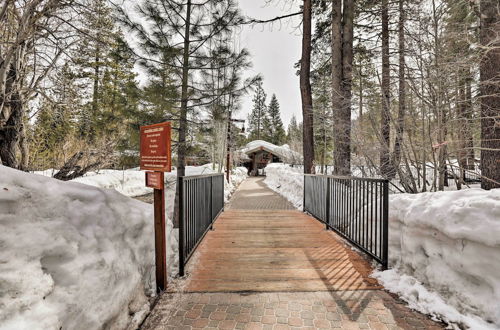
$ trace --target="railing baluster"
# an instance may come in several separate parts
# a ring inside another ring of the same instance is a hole
[[[185,266],[194,251],[203,238],[207,231],[211,229],[215,220],[222,211],[224,206],[224,187],[223,183],[224,177],[223,173],[213,175],[187,176],[178,178],[179,190],[179,275],[183,276],[185,272]]]
[[[331,228],[345,238],[386,267],[388,260],[388,181],[381,179],[343,177],[327,175],[304,175],[304,211],[309,213],[324,223],[327,229]]]

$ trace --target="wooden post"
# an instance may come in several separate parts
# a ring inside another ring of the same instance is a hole
[[[154,189],[154,220],[155,242],[155,269],[157,292],[165,291],[167,287],[166,242],[165,217],[165,200],[164,171],[171,172],[171,122],[162,123],[140,127],[140,169],[153,172],[146,172],[145,181],[146,186]]]
[[[157,291],[158,293],[165,290],[167,286],[167,277],[166,254],[166,241],[165,218],[165,201],[164,178],[164,173],[161,171],[161,189],[154,189],[154,217],[155,239],[155,249],[156,279]]]

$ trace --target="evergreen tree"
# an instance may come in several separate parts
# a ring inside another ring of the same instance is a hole
[[[103,99],[102,87],[104,75],[107,68],[111,66],[111,58],[108,56],[114,43],[114,37],[115,27],[111,14],[111,10],[107,4],[106,0],[87,0],[82,15],[82,27],[80,35],[80,40],[74,52],[73,60],[76,65],[75,72],[78,73],[79,83],[87,100],[80,116],[80,130],[82,135],[88,137],[91,141],[95,140],[98,129],[104,125],[104,121],[102,115],[104,110],[101,103]]]
[[[286,135],[281,117],[279,104],[275,94],[273,94],[269,105],[267,110],[268,116],[267,116],[269,123],[269,130],[268,134],[269,138],[269,142],[270,142],[276,145],[280,145],[284,143],[286,138]]]
[[[226,57],[228,61],[218,61],[219,58],[212,56],[212,42],[222,39],[233,33],[234,28],[243,22],[235,0],[209,0],[202,3],[192,0],[153,0],[139,3],[136,10],[140,20],[134,18],[121,8],[121,19],[130,31],[136,35],[140,47],[136,48],[136,53],[144,64],[153,67],[169,67],[168,73],[174,73],[173,81],[177,82],[176,87],[180,97],[176,101],[178,110],[174,117],[177,145],[177,177],[185,176],[186,158],[190,151],[192,143],[190,139],[191,125],[199,117],[196,111],[220,100],[221,95],[218,91],[223,90],[228,86],[217,86],[216,90],[205,90],[204,85],[204,78],[207,71],[227,68],[239,58],[242,52],[235,52]],[[174,226],[178,226],[179,190],[177,186],[174,210]]]
[[[53,99],[49,100],[48,98],[43,99],[35,123],[34,122],[30,149],[31,153],[30,162],[30,167],[46,169],[49,168],[57,168],[63,164],[67,153],[68,143],[72,138],[75,131],[76,119],[82,100],[78,92],[79,88],[74,83],[74,76],[69,68],[69,64],[65,63],[53,76],[53,83],[52,90],[53,94]]]
[[[248,115],[249,129],[250,134],[249,137],[250,140],[259,140],[265,138],[265,134],[266,128],[269,128],[270,123],[267,117],[267,109],[266,100],[267,96],[262,86],[262,82],[259,81],[256,88],[255,94],[253,100],[253,107],[252,112]]]

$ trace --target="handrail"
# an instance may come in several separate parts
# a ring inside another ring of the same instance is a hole
[[[385,270],[388,265],[388,209],[389,181],[385,179],[362,178],[322,175],[314,175],[304,174],[304,212],[308,213],[325,224],[327,229],[331,229],[381,264]]]
[[[185,270],[185,266],[207,232],[213,228],[213,224],[223,210],[224,206],[224,174],[213,174],[178,177],[179,191],[179,275],[184,276]]]
[[[342,176],[334,175],[316,174],[302,174],[305,176],[312,176],[316,177],[317,176],[329,178],[339,179],[358,180],[368,181],[379,182],[386,182],[390,181],[388,179],[378,178],[369,178],[350,176]]]
[[[183,176],[184,180],[190,180],[202,178],[208,177],[212,177],[216,176],[225,175],[222,173],[212,173],[208,174],[203,174],[195,175]]]

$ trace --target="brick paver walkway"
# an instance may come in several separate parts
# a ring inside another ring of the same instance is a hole
[[[214,231],[208,233],[187,268],[188,277],[171,284],[170,292],[163,294],[141,329],[194,329],[198,328],[221,329],[326,329],[331,328],[354,329],[443,329],[443,325],[432,321],[425,316],[409,309],[403,302],[384,291],[376,288],[377,283],[367,278],[369,267],[366,261],[338,238],[333,232],[324,230],[323,226],[316,222],[309,224],[309,217],[297,211],[283,211],[293,208],[287,201],[267,188],[260,178],[250,178],[243,183],[233,197],[228,209],[216,223]],[[295,220],[286,221],[287,214],[294,215]],[[276,214],[285,215],[283,219],[277,220]],[[252,219],[244,217],[254,212]],[[244,215],[238,220],[230,219]],[[302,232],[306,238],[299,238]],[[249,211],[261,209],[269,211]],[[318,231],[312,234],[311,228]]]

